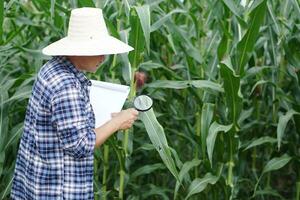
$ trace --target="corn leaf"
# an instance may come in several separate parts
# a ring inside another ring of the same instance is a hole
[[[182,81],[163,80],[160,80],[147,84],[148,87],[157,88],[163,88],[178,89],[182,89],[187,88],[191,86],[209,91],[219,92],[223,92],[224,91],[222,87],[218,84],[211,81],[205,80],[200,80]]]
[[[23,124],[25,123],[21,123],[17,125],[11,130],[11,133],[6,140],[7,141],[5,145],[4,150],[7,150],[8,147],[15,142],[19,140],[23,131]]]
[[[150,28],[151,24],[150,19],[151,19],[150,14],[150,10],[149,5],[145,5],[137,7],[136,8],[136,9],[140,22],[144,35],[147,51],[150,52]]]
[[[298,17],[299,20],[300,18],[300,10],[299,1],[295,0],[292,0],[292,2],[294,6],[294,8],[293,6],[294,10]]]
[[[174,192],[174,199],[176,199],[178,191],[180,184],[186,176],[189,181],[190,178],[188,173],[192,168],[197,166],[200,165],[201,161],[197,159],[193,159],[192,161],[185,162],[182,167],[179,173],[179,178],[180,182],[178,181],[177,180]]]
[[[229,108],[229,115],[230,121],[231,119],[234,124],[235,128],[238,129],[238,125],[237,121],[242,108],[242,100],[239,93],[240,87],[240,77],[237,75],[235,73],[231,66],[230,60],[226,60],[220,64],[220,68],[221,76],[223,77],[224,81],[224,85],[226,100],[227,107]]]
[[[155,147],[164,163],[169,170],[178,181],[179,181],[179,177],[177,169],[174,161],[171,155],[171,154],[163,128],[159,123],[157,120],[155,115],[153,109],[148,110],[150,111],[145,112],[141,112],[139,116],[142,121],[144,124],[149,137],[154,147]]]
[[[165,169],[165,165],[164,165],[161,163],[155,163],[157,164],[148,165],[141,167],[136,170],[131,174],[131,178],[135,178],[141,175],[149,174],[157,170],[161,169]]]
[[[170,19],[173,14],[180,13],[186,13],[186,11],[182,9],[177,9],[173,10],[167,14],[163,15],[161,18],[151,25],[151,32],[153,32],[159,29],[166,21]]]
[[[185,199],[187,199],[191,196],[198,193],[202,192],[207,186],[209,184],[214,184],[218,181],[218,177],[213,175],[209,173],[207,173],[202,179],[198,178],[194,179],[190,186],[189,186],[188,190],[188,194]]]
[[[8,195],[10,191],[12,184],[13,180],[13,176],[11,175],[9,176],[5,179],[9,179],[8,181],[6,180],[6,183],[0,194],[1,194],[1,198],[0,199],[4,199],[6,195]]]
[[[200,127],[201,145],[203,157],[206,157],[206,144],[207,146],[206,139],[208,134],[209,128],[213,118],[215,105],[210,103],[205,103],[202,108],[201,114]]]
[[[284,155],[280,157],[276,157],[270,160],[266,165],[263,170],[263,174],[271,171],[277,170],[283,167],[292,159],[289,155],[285,154]]]
[[[253,93],[258,86],[265,84],[269,84],[274,87],[276,88],[276,84],[271,81],[263,80],[259,80],[259,82],[258,80],[252,88],[250,94],[254,94]]]
[[[233,0],[223,0],[224,3],[227,7],[237,18],[240,24],[244,27],[247,25],[245,21],[242,18],[240,12],[241,14],[241,12],[238,6]]]
[[[141,23],[137,15],[136,10],[132,9],[130,13],[130,24],[131,28],[128,41],[130,46],[131,46],[135,49],[133,51],[129,52],[128,56],[132,67],[133,67],[135,70],[141,61],[142,57],[141,58],[141,53],[144,52],[145,41],[143,36],[143,32]]]
[[[5,166],[4,167],[5,155],[5,151],[1,151],[3,152],[0,152],[0,174],[2,174],[3,169]]]
[[[251,17],[248,29],[246,33],[240,42],[238,43],[237,48],[237,73],[243,75],[244,71],[244,67],[248,61],[250,54],[253,50],[256,40],[259,34],[259,29],[261,25],[263,22],[266,10],[266,0],[264,0],[252,11],[250,15]]]
[[[276,143],[277,140],[275,140],[277,139],[269,136],[265,136],[254,140],[248,145],[247,146],[244,150],[244,151],[257,146],[267,143]]]
[[[260,190],[256,191],[254,198],[255,196],[264,195],[273,196],[283,200],[286,199],[277,192],[277,191],[270,188],[262,190]]]
[[[212,158],[215,142],[217,135],[220,132],[227,132],[232,128],[232,124],[230,125],[221,125],[216,122],[213,122],[209,128],[209,132],[207,138],[206,137],[207,149],[208,157],[212,167]]]
[[[4,14],[4,0],[0,1],[0,44],[2,44],[3,36],[3,28]]]
[[[78,7],[95,7],[95,5],[93,1],[94,0],[78,0]]]
[[[285,129],[289,120],[296,114],[299,115],[300,113],[297,112],[291,109],[292,110],[290,110],[284,115],[280,116],[277,128],[277,135],[278,149],[280,149],[283,136],[284,136]]]
[[[1,153],[3,149],[5,144],[4,143],[6,136],[5,132],[6,134],[8,131],[8,120],[9,120],[7,116],[8,114],[8,107],[5,103],[9,97],[8,96],[8,92],[0,88],[0,139],[0,153]]]

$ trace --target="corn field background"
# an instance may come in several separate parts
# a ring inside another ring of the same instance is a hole
[[[89,78],[130,85],[131,91],[127,106],[137,94],[147,94],[154,99],[153,113],[147,121],[143,115],[130,130],[114,134],[105,144],[95,151],[94,174],[94,185],[95,199],[211,199],[215,200],[230,199],[257,199],[261,200],[288,199],[300,200],[300,67],[300,0],[114,0],[50,0],[0,0],[0,190],[0,199],[9,199],[12,177],[27,104],[36,75],[41,66],[50,58],[41,54],[42,48],[66,35],[71,8],[81,7],[97,7],[102,8],[110,34],[130,44],[136,49],[128,54],[106,56],[105,61],[95,74],[88,74]],[[156,127],[152,130],[148,129],[152,122]],[[157,141],[164,141],[163,147],[158,145]]]

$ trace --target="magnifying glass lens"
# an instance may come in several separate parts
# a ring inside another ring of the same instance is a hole
[[[138,111],[142,111],[143,112],[147,111],[152,107],[153,103],[152,99],[148,96],[146,95],[139,95],[141,96],[137,96],[134,100],[134,106]]]

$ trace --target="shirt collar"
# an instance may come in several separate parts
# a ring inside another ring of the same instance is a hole
[[[82,84],[86,84],[90,86],[91,86],[91,82],[86,76],[83,72],[76,68],[71,61],[64,56],[55,56],[56,60],[57,59],[67,66],[67,67],[79,80]]]

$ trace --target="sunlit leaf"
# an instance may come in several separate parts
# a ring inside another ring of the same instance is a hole
[[[141,24],[145,39],[146,45],[146,47],[149,53],[150,50],[150,27],[151,25],[150,18],[151,20],[150,11],[149,5],[146,5],[142,6],[136,7],[136,10]]]
[[[147,131],[149,137],[152,143],[158,152],[159,154],[166,166],[174,176],[179,181],[179,177],[177,169],[174,161],[171,155],[170,148],[169,150],[168,144],[164,131],[163,127],[161,126],[157,120],[155,115],[152,109],[148,110],[150,111],[140,113],[140,118],[143,122]]]

